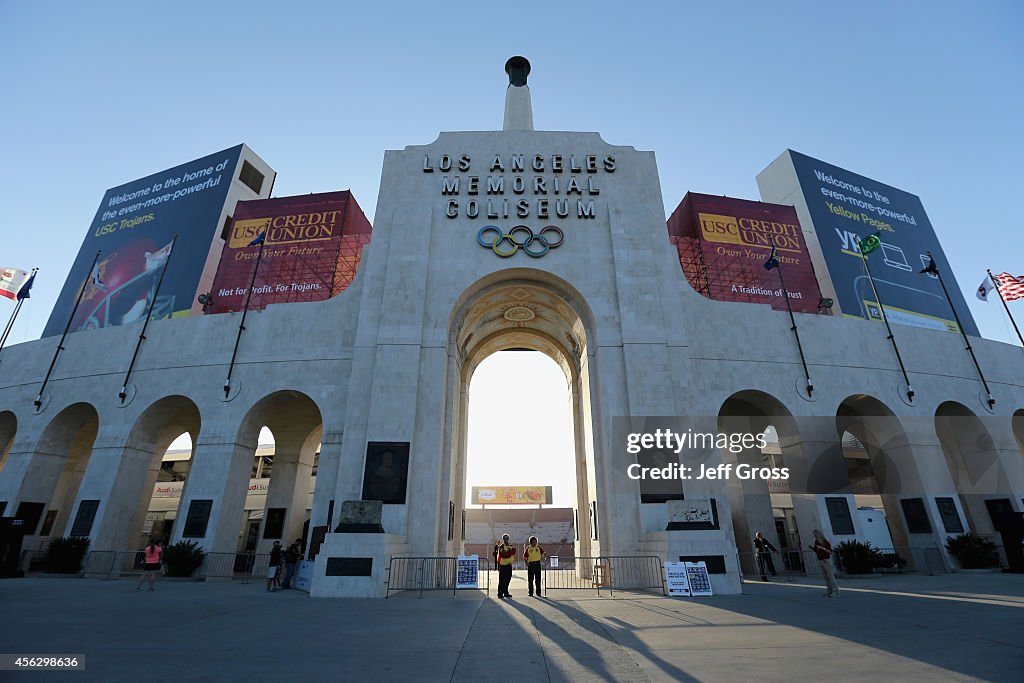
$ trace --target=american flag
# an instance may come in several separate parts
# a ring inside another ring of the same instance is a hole
[[[995,280],[1000,293],[1005,301],[1009,301],[1024,298],[1024,276],[1015,277],[1005,271],[992,278]]]

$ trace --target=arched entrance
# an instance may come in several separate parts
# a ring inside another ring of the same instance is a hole
[[[452,515],[448,525],[441,525],[438,546],[448,554],[462,553],[464,545],[466,494],[467,436],[470,382],[477,367],[491,354],[507,350],[529,350],[546,354],[562,369],[569,389],[573,430],[573,456],[575,465],[576,557],[588,557],[600,554],[601,518],[597,504],[600,483],[595,469],[590,367],[588,349],[591,342],[589,312],[579,295],[566,285],[543,273],[523,270],[506,272],[503,278],[477,284],[465,294],[455,308],[450,327],[448,351],[450,392],[446,402],[446,422],[442,481],[446,482]]]
[[[23,480],[16,507],[16,516],[24,516],[20,510],[24,509],[26,518],[42,519],[42,525],[33,527],[40,539],[51,536],[75,535],[74,525],[70,523],[73,505],[87,466],[99,428],[99,417],[94,405],[82,402],[67,406],[47,425],[33,451],[30,475]],[[90,524],[97,508],[91,505],[85,513]],[[26,537],[25,548],[30,546]]]

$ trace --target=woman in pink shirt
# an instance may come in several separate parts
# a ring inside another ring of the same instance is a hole
[[[160,573],[162,560],[163,549],[158,539],[153,538],[150,544],[145,548],[144,571],[136,588],[137,591],[141,590],[143,582],[149,580],[149,591],[155,591],[154,584],[157,577]]]

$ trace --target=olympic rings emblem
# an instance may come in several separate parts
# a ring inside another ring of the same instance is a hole
[[[544,256],[548,251],[561,245],[564,240],[564,235],[561,229],[553,225],[548,225],[535,234],[531,228],[525,225],[517,225],[507,232],[503,232],[497,225],[487,225],[478,230],[477,241],[480,246],[491,249],[494,253],[503,258],[511,257],[521,248],[529,257],[538,258]],[[508,247],[502,247],[507,241]]]

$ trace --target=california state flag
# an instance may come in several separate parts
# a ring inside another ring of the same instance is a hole
[[[13,300],[17,298],[18,293],[30,275],[27,271],[15,268],[0,268],[0,295]]]

